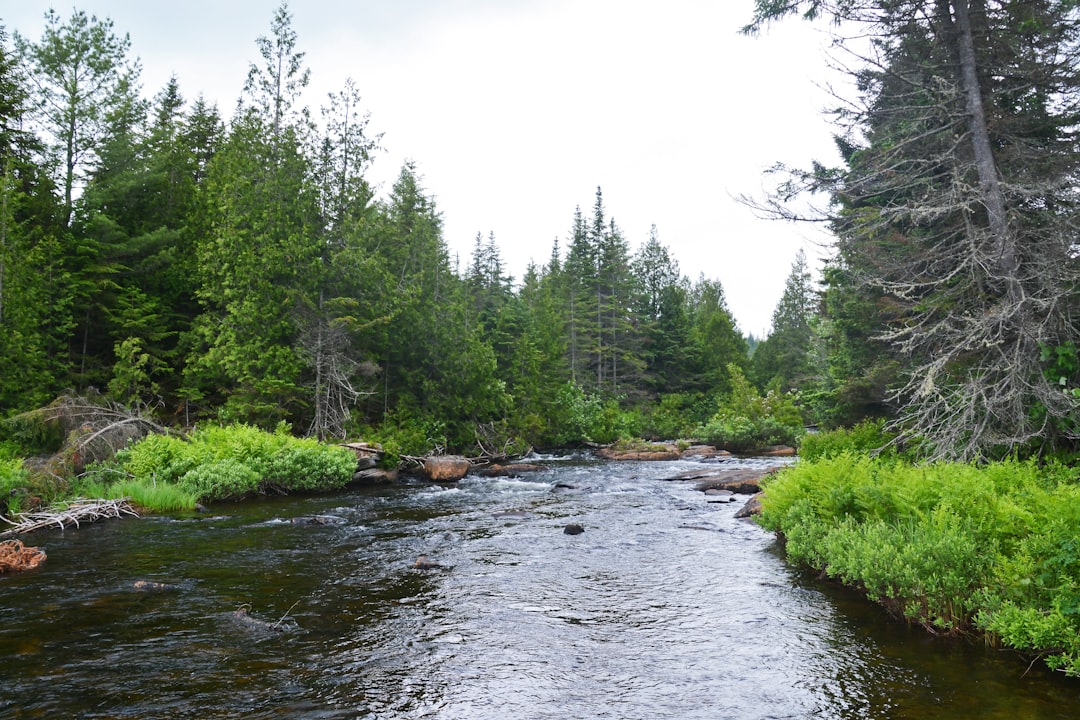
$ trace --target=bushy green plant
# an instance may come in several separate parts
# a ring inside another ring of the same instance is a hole
[[[728,364],[731,387],[731,393],[723,399],[716,414],[694,431],[695,436],[704,441],[732,452],[743,453],[773,445],[795,445],[804,431],[802,418],[793,397],[774,388],[762,396],[748,380],[742,370],[734,364]]]
[[[767,481],[760,523],[782,534],[788,557],[861,589],[898,615],[941,632],[966,632],[978,629],[1005,645],[1046,656],[1049,665],[1080,675],[1080,536],[1080,488],[1075,470],[1058,465],[1040,466],[1033,462],[1006,461],[979,466],[971,464],[914,465],[896,458],[875,458],[849,450],[799,462]]]
[[[820,458],[837,456],[845,452],[894,454],[895,450],[889,444],[895,436],[885,430],[883,420],[866,420],[850,428],[840,428],[822,432],[805,434],[802,438],[799,447],[799,456],[804,460],[816,460]]]
[[[225,458],[200,465],[187,472],[179,479],[179,486],[184,490],[203,500],[210,501],[223,500],[238,500],[258,492],[261,478],[259,474],[242,460],[234,458]]]
[[[656,405],[647,408],[642,419],[643,436],[658,440],[670,440],[689,437],[694,434],[695,428],[706,423],[716,403],[701,393],[672,393],[660,397]]]
[[[327,490],[342,487],[350,480],[356,465],[355,457],[349,449],[324,445],[314,440],[294,438],[283,424],[273,434],[248,425],[237,424],[226,426],[213,425],[198,429],[186,440],[158,435],[148,437],[117,453],[117,465],[138,482],[151,487],[161,483],[177,485],[202,501],[237,499],[252,493]]]
[[[20,491],[26,485],[27,475],[22,466],[22,459],[12,457],[7,459],[0,458],[0,514],[7,515],[22,511],[22,499]]]

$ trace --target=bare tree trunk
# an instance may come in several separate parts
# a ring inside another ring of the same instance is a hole
[[[968,0],[957,0],[952,2],[957,36],[961,86],[965,96],[972,145],[982,201],[986,209],[989,230],[995,246],[997,262],[1001,278],[1007,283],[1009,299],[1017,304],[1023,300],[1023,293],[1018,281],[1019,261],[1015,238],[1010,231],[1007,215],[1005,198],[1002,190],[997,166],[995,161],[982,98],[982,91],[978,77],[977,66]]]

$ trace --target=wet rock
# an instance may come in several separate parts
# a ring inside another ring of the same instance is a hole
[[[735,518],[749,518],[761,514],[762,508],[761,498],[764,493],[757,493],[747,501],[743,507],[735,514]]]
[[[722,489],[738,494],[752,495],[761,491],[761,480],[774,472],[777,468],[768,469],[742,469],[722,471],[717,471],[683,479],[695,479],[699,481],[694,487],[702,492],[711,489]]]
[[[552,492],[559,493],[572,492],[577,491],[581,488],[575,485],[564,483],[556,483],[552,488]]]
[[[597,455],[605,459],[612,460],[620,460],[625,461],[629,460],[642,461],[667,461],[681,459],[681,453],[676,449],[671,447],[669,448],[658,448],[654,450],[619,450],[611,448],[601,448],[597,451]]]
[[[796,451],[794,448],[787,446],[771,446],[764,449],[760,454],[765,457],[791,457],[796,455]]]
[[[461,480],[468,472],[471,464],[465,457],[453,455],[445,456],[430,456],[423,459],[421,470],[426,478],[433,481],[444,482]]]
[[[567,535],[578,535],[584,533],[585,529],[580,524],[572,523],[564,527],[563,533]]]
[[[709,488],[704,493],[706,497],[706,501],[710,503],[729,503],[735,501],[735,496],[733,492],[729,490],[718,488]]]
[[[246,627],[261,631],[284,632],[288,627],[279,621],[275,622],[265,621],[250,615],[248,608],[244,607],[234,611],[233,616],[236,620]]]
[[[732,454],[726,450],[722,450],[710,445],[695,445],[689,447],[681,453],[682,458],[706,458],[727,457]]]
[[[339,525],[344,523],[344,519],[334,516],[318,515],[316,516],[304,516],[291,518],[290,522],[295,525],[323,526],[328,525]]]
[[[375,484],[383,484],[395,482],[398,477],[398,471],[395,469],[368,468],[359,470],[355,472],[352,478],[352,482],[356,483]]]
[[[488,477],[517,477],[524,473],[530,473],[543,471],[547,469],[545,466],[541,465],[525,463],[509,463],[507,464],[493,464],[481,469],[478,474]]]
[[[181,589],[180,585],[144,580],[138,580],[133,583],[133,589],[138,592],[145,593],[160,593],[176,591]]]
[[[435,562],[431,560],[425,555],[420,555],[413,565],[414,568],[422,570],[433,570],[443,567],[440,563]]]

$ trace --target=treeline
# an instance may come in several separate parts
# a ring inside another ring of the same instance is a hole
[[[112,400],[186,427],[204,418],[270,428],[285,420],[295,431],[321,438],[363,435],[388,440],[405,453],[438,447],[469,450],[612,440],[624,436],[684,437],[714,414],[735,373],[751,372],[748,347],[727,307],[721,284],[702,275],[691,283],[655,231],[635,249],[608,213],[599,187],[589,210],[568,212],[568,232],[544,264],[534,264],[516,281],[505,271],[496,238],[478,233],[470,259],[452,258],[444,241],[439,207],[413,162],[406,162],[386,197],[377,197],[366,176],[380,148],[351,79],[321,107],[319,123],[299,99],[308,77],[286,5],[277,10],[230,119],[200,97],[189,103],[175,77],[149,101],[139,95],[139,65],[111,22],[75,11],[66,19],[50,11],[40,40],[0,31],[0,415],[8,416],[47,404],[61,393],[98,391]],[[786,368],[785,349],[776,349],[772,363]]]

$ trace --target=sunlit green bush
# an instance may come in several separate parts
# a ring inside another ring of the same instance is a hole
[[[799,447],[799,456],[804,460],[815,460],[820,458],[836,456],[844,452],[871,453],[882,455],[895,455],[895,450],[890,444],[895,436],[884,430],[884,420],[866,420],[850,428],[840,428],[817,433],[809,433],[802,437]]]
[[[345,448],[324,445],[314,440],[293,438],[284,425],[272,434],[247,425],[238,424],[226,426],[210,426],[197,430],[187,440],[159,435],[151,436],[117,453],[117,464],[131,477],[145,484],[165,483],[179,486],[202,501],[238,499],[255,493],[327,490],[343,487],[351,478],[357,462],[353,453]]]
[[[1045,656],[1049,665],[1080,675],[1080,487],[1075,470],[1061,466],[1012,461],[984,465],[944,464],[917,466],[895,458],[876,458],[849,450],[811,460],[804,458],[767,481],[760,523],[782,535],[788,558],[862,590],[899,616],[942,633],[984,632],[991,641]]]

